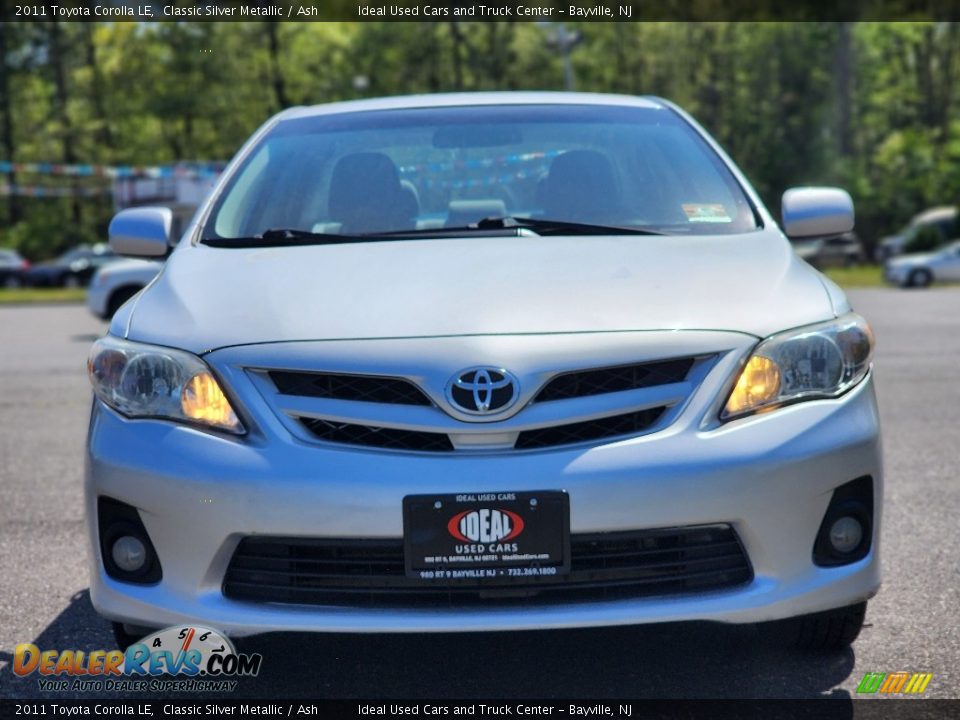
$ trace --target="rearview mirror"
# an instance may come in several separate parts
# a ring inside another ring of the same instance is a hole
[[[822,187],[789,188],[783,195],[781,209],[783,231],[789,238],[795,238],[837,235],[851,231],[854,226],[854,208],[852,199],[846,191],[838,188]]]
[[[163,257],[169,251],[173,218],[172,210],[165,207],[139,207],[122,210],[111,221],[108,233],[110,246],[118,254],[135,257]]]
[[[453,125],[440,127],[433,134],[433,144],[434,148],[449,149],[483,148],[498,147],[520,144],[523,140],[523,135],[518,127],[504,125],[478,124],[474,125]]]

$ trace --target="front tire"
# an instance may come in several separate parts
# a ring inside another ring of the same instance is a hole
[[[932,275],[929,270],[921,269],[911,271],[907,283],[909,287],[915,287],[924,288],[929,286],[933,279]]]
[[[104,319],[111,319],[122,306],[143,288],[138,287],[123,287],[113,292],[107,304],[106,314]]]
[[[73,274],[69,274],[64,277],[63,283],[63,287],[70,289],[80,288],[82,284],[78,276]]]
[[[138,642],[143,638],[153,633],[154,630],[144,627],[117,622],[113,622],[112,625],[113,634],[118,647],[125,652],[130,646]]]
[[[845,649],[855,641],[863,628],[867,604],[863,602],[858,604],[818,613],[791,618],[781,622],[785,640],[797,649],[811,651],[835,651]]]

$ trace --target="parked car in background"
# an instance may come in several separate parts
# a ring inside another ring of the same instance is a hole
[[[860,239],[853,231],[840,235],[823,238],[804,239],[793,242],[795,253],[815,268],[822,269],[833,267],[850,267],[860,264],[866,259]]]
[[[875,261],[882,264],[888,259],[909,251],[908,244],[920,233],[928,229],[939,234],[943,243],[960,236],[960,225],[958,225],[958,207],[942,206],[925,210],[917,215],[899,232],[894,235],[883,238],[878,244],[874,254]]]
[[[100,267],[120,259],[106,243],[100,243],[92,246],[80,245],[67,251],[54,260],[38,263],[32,266],[26,276],[27,284],[36,287],[67,287],[74,288],[88,285],[94,274]]]
[[[17,288],[23,286],[25,275],[30,266],[29,262],[19,255],[17,251],[10,249],[0,249],[0,286],[8,288]]]
[[[960,281],[960,239],[934,252],[909,254],[887,260],[884,274],[887,281],[902,287],[926,287],[936,281]]]
[[[103,319],[110,319],[120,307],[153,280],[162,268],[162,263],[154,261],[136,260],[121,260],[102,267],[95,275],[90,284],[87,295],[87,304],[92,313]]]

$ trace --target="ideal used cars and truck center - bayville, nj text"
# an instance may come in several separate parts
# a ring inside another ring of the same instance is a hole
[[[214,4],[187,6],[165,5],[160,8],[150,5],[124,5],[94,4],[80,7],[57,5],[16,5],[13,12],[16,17],[35,20],[60,19],[105,18],[146,20],[215,18],[224,19],[307,18],[320,16],[320,9],[315,5],[287,6],[245,4],[234,6],[223,6]],[[629,20],[634,13],[631,5],[612,6],[600,5],[585,7],[570,5],[566,11],[550,6],[522,5],[472,5],[465,7],[448,7],[436,5],[389,5],[358,5],[356,11],[357,17],[398,18],[439,18],[450,17],[507,20],[515,18],[557,18],[570,19],[621,18]]]

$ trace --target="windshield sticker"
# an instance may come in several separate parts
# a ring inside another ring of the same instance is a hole
[[[732,218],[727,213],[725,207],[721,204],[707,204],[691,203],[681,205],[689,222],[728,223],[732,222]]]

